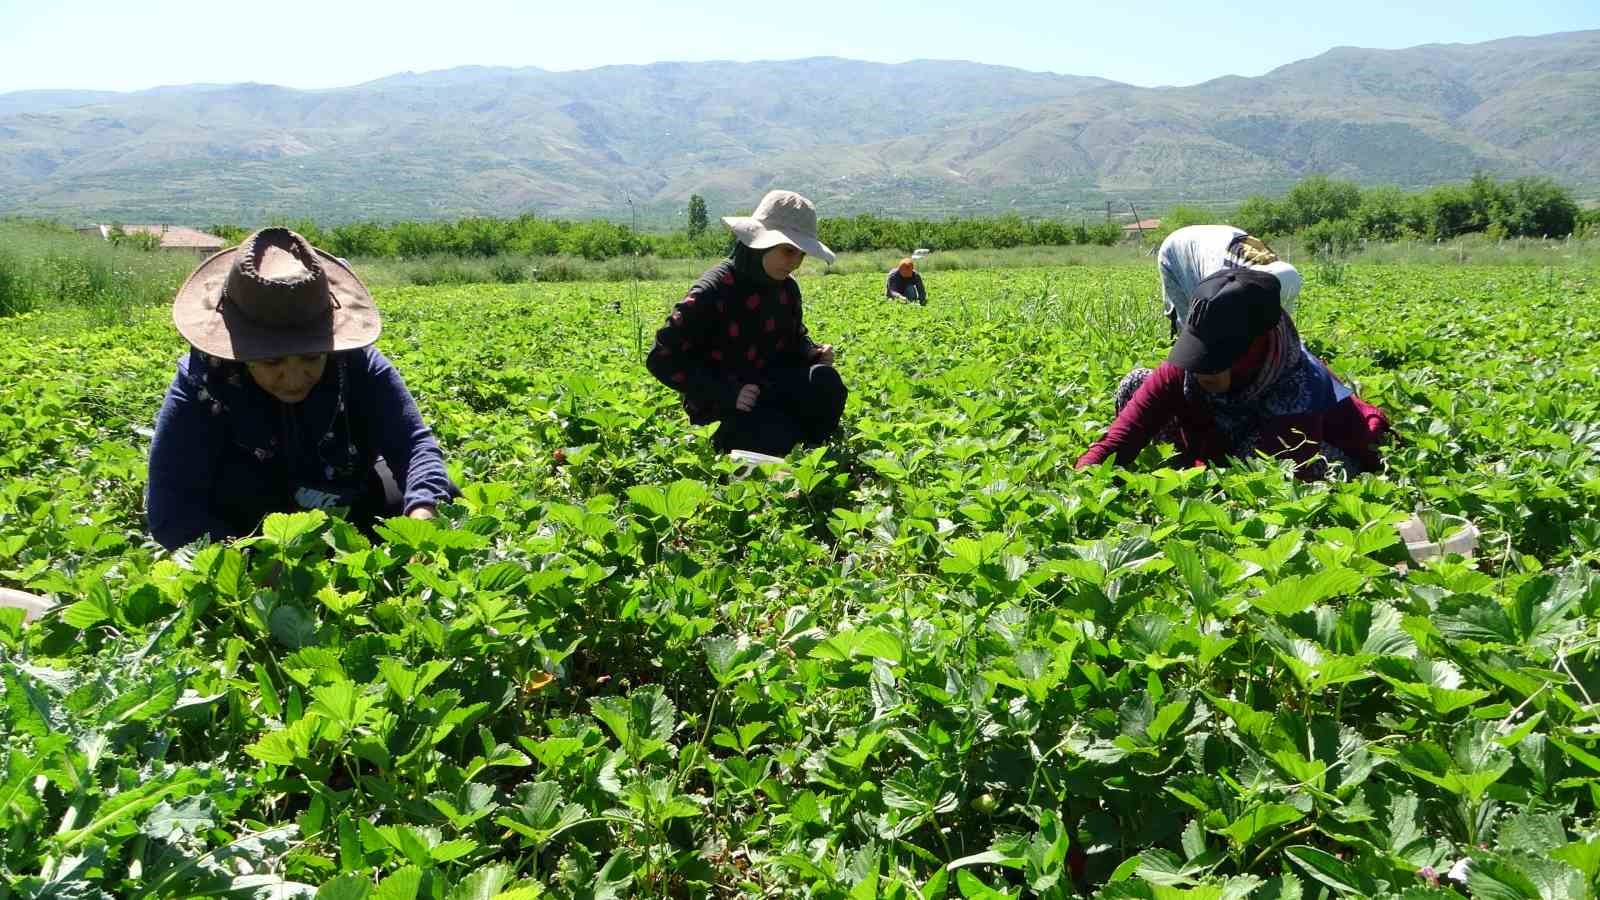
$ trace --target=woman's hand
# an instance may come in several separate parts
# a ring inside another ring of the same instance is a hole
[[[823,344],[815,347],[812,352],[811,364],[833,365],[835,360],[835,354],[834,349],[831,344]]]
[[[430,520],[436,517],[435,507],[430,505],[419,505],[408,512],[408,517],[412,519],[423,520]]]
[[[754,408],[758,400],[760,392],[760,385],[746,384],[740,390],[736,400],[736,410],[747,413]]]

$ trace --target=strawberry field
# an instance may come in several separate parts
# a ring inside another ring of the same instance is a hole
[[[1082,268],[938,274],[928,308],[885,304],[878,275],[806,279],[810,332],[835,347],[852,394],[837,444],[752,473],[719,456],[642,367],[643,350],[683,284],[410,288],[379,291],[386,351],[417,397],[466,495],[434,522],[391,520],[378,544],[319,512],[273,517],[253,539],[170,556],[142,534],[147,431],[182,347],[164,308],[139,312],[127,325],[71,327],[38,314],[5,320],[0,336],[0,586],[53,595],[62,606],[34,625],[0,608],[0,897],[618,898],[629,897],[1006,898],[1594,897],[1600,886],[1600,271],[1349,266],[1311,272],[1297,320],[1313,349],[1390,415],[1403,438],[1381,476],[1304,485],[1271,463],[1172,472],[1152,448],[1134,471],[1071,469],[1111,417],[1110,392],[1127,369],[1161,359],[1166,335],[1148,268]],[[1412,563],[1394,526],[1418,510],[1468,517],[1482,530],[1475,558]]]

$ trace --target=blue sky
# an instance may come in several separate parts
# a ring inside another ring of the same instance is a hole
[[[572,69],[667,60],[780,59],[827,55],[891,62],[919,58],[964,59],[1042,71],[1101,76],[1141,85],[1190,84],[1226,74],[1256,75],[1340,45],[1396,48],[1425,43],[1474,42],[1508,36],[1600,28],[1600,1],[1527,2],[1350,0],[1326,4],[1297,1],[1215,4],[1138,0],[1094,4],[1019,0],[855,0],[740,4],[731,0],[513,2],[509,0],[452,0],[415,4],[400,0],[270,0],[266,3],[148,0],[0,0],[0,92],[42,88],[141,89],[163,84],[254,81],[306,88],[348,85],[402,71],[423,71],[470,64]]]

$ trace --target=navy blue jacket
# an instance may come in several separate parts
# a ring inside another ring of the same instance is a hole
[[[908,278],[901,275],[898,267],[888,273],[885,296],[890,296],[898,294],[910,301],[922,303],[927,300],[926,290],[920,272],[915,272]]]
[[[383,516],[383,492],[373,467],[382,456],[404,494],[402,513],[420,506],[445,502],[454,492],[438,445],[399,374],[379,350],[369,348],[330,355],[323,378],[300,404],[284,405],[254,383],[242,364],[223,362],[194,350],[181,360],[157,418],[150,456],[146,505],[149,528],[156,540],[168,548],[177,548],[206,535],[218,540],[250,534],[268,513],[339,506]]]

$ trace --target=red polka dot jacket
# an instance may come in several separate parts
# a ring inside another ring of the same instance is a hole
[[[774,369],[806,366],[818,350],[803,323],[800,288],[792,278],[778,282],[737,272],[733,260],[726,260],[703,275],[676,306],[660,330],[645,363],[656,379],[679,392],[691,423],[701,425],[719,420],[732,411],[742,385],[763,383]]]

